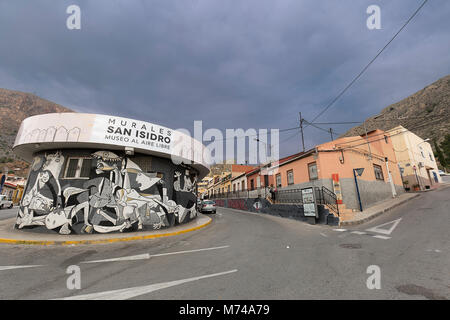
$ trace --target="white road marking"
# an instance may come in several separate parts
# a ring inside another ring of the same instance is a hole
[[[392,238],[390,237],[379,235],[375,235],[372,237],[386,240]]]
[[[40,267],[43,265],[21,265],[23,266],[17,265],[19,266],[0,266],[0,271],[7,270],[16,269],[27,268]]]
[[[346,229],[333,229],[333,231],[343,232],[348,230]]]
[[[132,261],[137,260],[148,259],[151,257],[150,254],[147,253],[147,254],[136,255],[132,256],[121,257],[108,259],[98,260],[88,261],[80,262],[83,263],[96,263],[107,262],[126,261]]]
[[[392,232],[396,227],[401,220],[403,218],[399,218],[399,219],[388,222],[374,227],[366,230],[367,231],[379,233],[383,234],[390,235]],[[392,223],[392,225],[388,230],[381,228],[379,228],[387,225],[391,225]]]
[[[52,299],[55,300],[123,300],[150,293],[155,291],[190,282],[203,279],[219,276],[232,273],[239,271],[236,269],[228,271],[196,277],[173,281],[160,283],[149,285],[116,290],[107,291],[95,293],[74,296],[62,298]]]
[[[321,236],[328,237],[326,234],[322,233],[319,234],[323,235]]]
[[[368,234],[366,232],[358,231],[353,231],[350,233],[354,234],[363,235]]]
[[[149,259],[153,257],[157,257],[171,255],[189,253],[205,251],[221,249],[230,247],[229,246],[229,245],[226,246],[214,247],[199,249],[190,250],[174,252],[164,253],[151,255],[147,253],[147,254],[136,255],[132,256],[121,257],[108,259],[99,260],[87,261],[81,262],[84,263],[97,263],[106,262],[127,261],[132,261],[136,260]]]
[[[230,247],[227,245],[225,246],[213,247],[207,248],[190,250],[174,252],[166,253],[151,255],[151,257],[155,257],[171,255],[187,253],[197,252],[213,250],[221,249]]]

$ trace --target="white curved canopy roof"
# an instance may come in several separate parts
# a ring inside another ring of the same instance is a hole
[[[114,116],[80,113],[50,113],[27,118],[22,122],[13,147],[15,154],[27,161],[31,161],[35,152],[56,149],[94,149],[121,150],[172,159],[175,164],[183,163],[190,165],[198,170],[200,174],[200,179],[209,173],[209,167],[210,159],[203,158],[209,156],[209,152],[204,152],[206,147],[202,143],[186,134],[172,129],[148,122]]]

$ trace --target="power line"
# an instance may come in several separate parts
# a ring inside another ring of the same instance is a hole
[[[412,119],[431,119],[437,117],[441,118],[444,116],[440,115],[431,115],[427,116],[409,117],[395,118],[370,119],[370,118],[364,121],[354,121],[334,122],[313,122],[314,124],[319,125],[338,125],[343,124],[341,125],[348,124],[361,124],[365,122],[378,121],[400,121]]]
[[[315,116],[311,122],[313,122],[324,113],[343,95],[361,76],[369,67],[381,54],[398,35],[409,23],[417,14],[421,9],[428,1],[429,0],[425,0],[418,8],[413,14],[406,22],[389,41],[377,54],[362,70],[336,97],[317,115]]]
[[[391,135],[387,135],[385,134],[395,130],[399,130],[397,128],[393,128],[391,129],[375,135],[371,135],[370,138],[382,135],[385,136],[389,137],[402,133],[409,131],[409,130],[405,128],[405,130],[401,131],[398,133]],[[352,148],[361,145],[367,144],[368,143],[367,141],[365,142],[357,145],[345,147],[342,149]],[[354,139],[356,140],[345,141],[347,142],[337,143],[340,144],[345,144],[353,142],[360,141],[360,139]],[[415,127],[415,129],[417,128],[421,128],[429,125],[434,123],[429,123],[421,125]],[[379,139],[370,140],[369,143],[372,142],[373,142],[385,139],[383,137]],[[435,120],[436,122],[438,121],[436,120]]]
[[[330,130],[329,129],[325,129],[316,125],[317,124],[314,124],[304,119],[304,123],[305,122],[310,125],[311,125],[316,128],[326,132],[329,133],[330,133]],[[337,132],[334,130],[331,131],[336,134],[341,135],[341,133]]]
[[[249,137],[254,137],[259,136],[258,132],[257,134],[249,135],[245,135],[245,134],[242,136],[235,136],[228,138],[216,139],[212,141],[224,141],[234,139],[239,139]],[[283,133],[289,131],[296,130],[294,129],[298,129],[301,127],[294,127],[290,128],[278,129],[279,134],[280,133]]]

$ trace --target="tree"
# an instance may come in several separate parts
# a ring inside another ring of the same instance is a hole
[[[447,166],[446,160],[442,151],[436,141],[436,139],[433,139],[433,143],[435,147],[435,158],[437,158],[442,167],[446,168]]]
[[[442,150],[443,156],[445,160],[444,159],[445,164],[444,167],[448,168],[450,164],[450,134],[447,134],[444,139],[442,143],[441,142],[440,147]]]

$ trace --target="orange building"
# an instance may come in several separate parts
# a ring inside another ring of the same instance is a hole
[[[317,146],[309,151],[284,158],[274,163],[267,169],[274,178],[274,184],[278,190],[293,188],[320,187],[324,186],[335,193],[342,208],[359,210],[361,204],[363,209],[379,201],[391,198],[404,191],[400,172],[391,139],[387,133],[378,129],[368,133],[367,136],[356,136],[337,139]],[[357,180],[360,198],[356,189],[355,176]],[[358,177],[356,169],[363,173]]]

